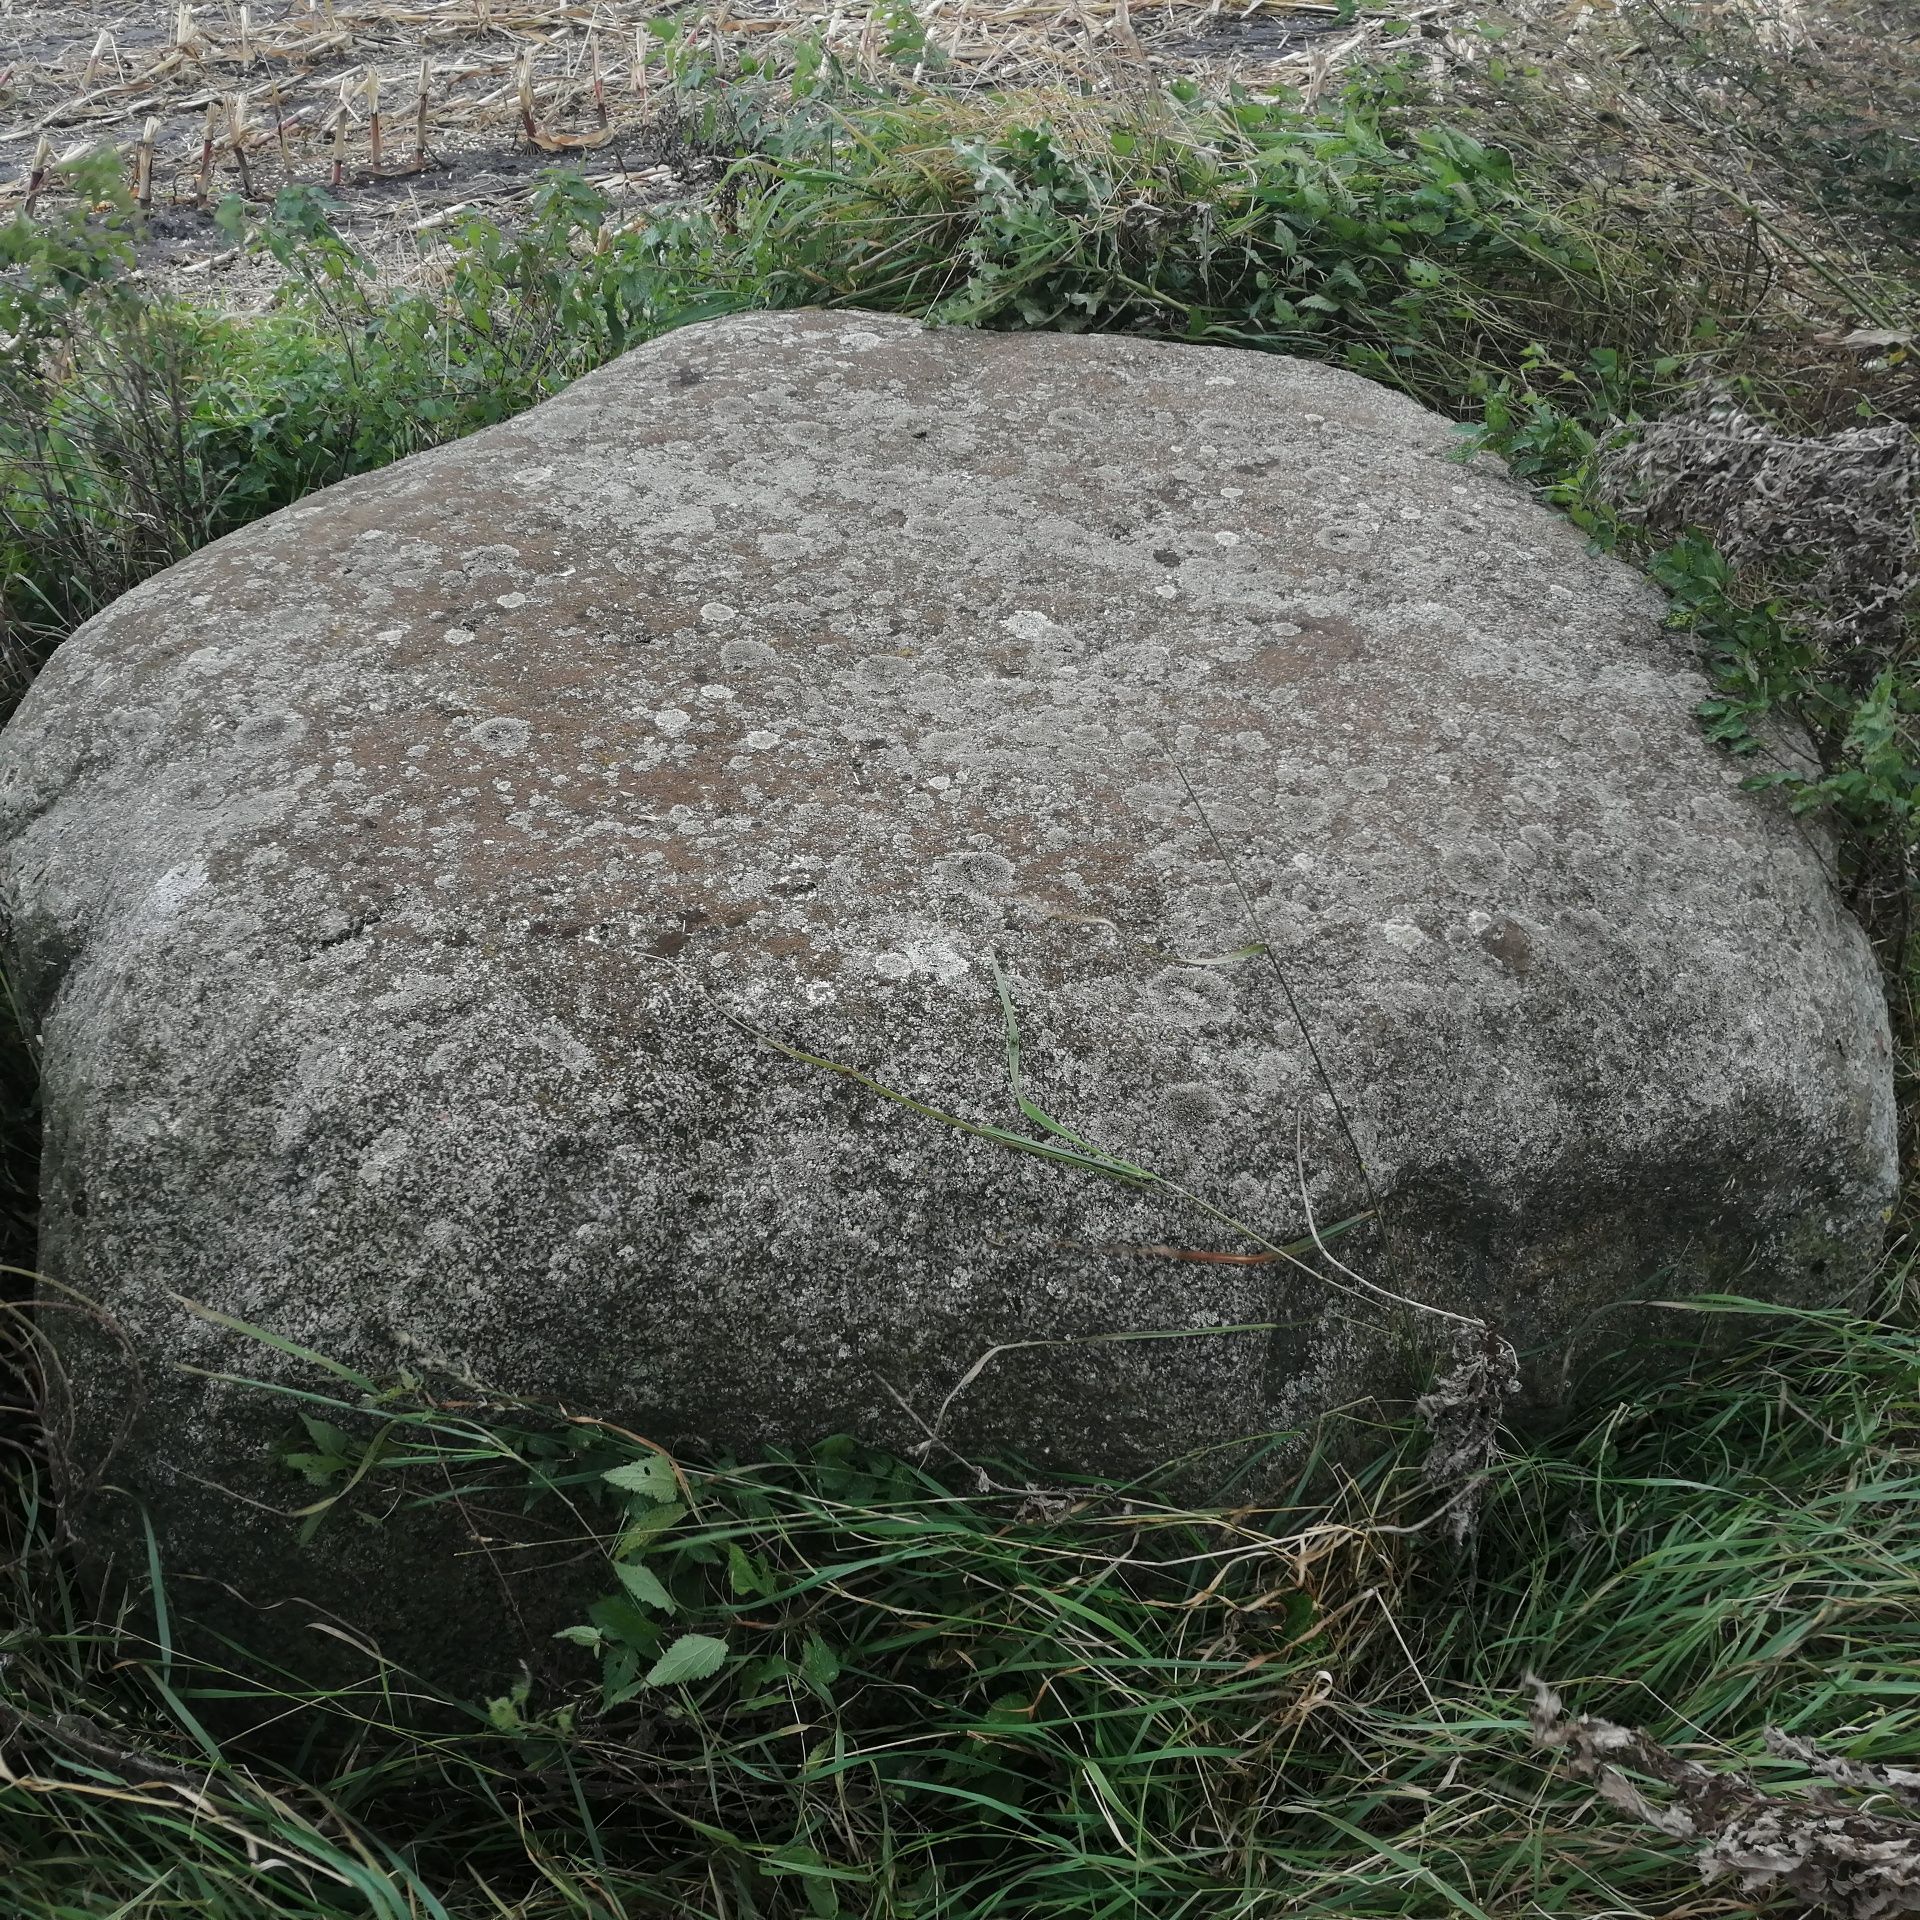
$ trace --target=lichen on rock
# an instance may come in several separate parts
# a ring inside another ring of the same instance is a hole
[[[1755,794],[1697,736],[1700,677],[1652,589],[1455,442],[1448,422],[1359,377],[1275,356],[1117,339],[984,335],[817,312],[737,317],[667,335],[513,422],[330,490],[205,550],[110,607],[61,649],[0,744],[0,870],[16,984],[45,1060],[45,1269],[114,1318],[125,1344],[78,1317],[54,1323],[78,1462],[145,1396],[115,1476],[149,1502],[180,1565],[268,1578],[273,1526],[207,1488],[280,1501],[263,1456],[277,1411],[208,1375],[295,1368],[179,1305],[194,1300],[377,1374],[438,1371],[641,1421],[663,1439],[728,1449],[844,1428],[913,1445],[937,1408],[953,1448],[1114,1474],[1181,1453],[1224,1464],[1234,1442],[1365,1400],[1406,1404],[1462,1319],[1498,1328],[1537,1407],[1659,1331],[1643,1300],[1730,1288],[1788,1301],[1843,1298],[1873,1262],[1894,1177],[1888,1029],[1872,962],[1807,824]],[[982,1127],[1035,1131],[1010,1091],[996,963],[1019,1010],[1030,1099],[1087,1143],[1160,1179],[1115,1180],[939,1122],[802,1053]],[[311,1576],[397,1633],[432,1636],[448,1605],[345,1536]],[[1305,1237],[1310,1208],[1340,1261],[1180,1259]]]

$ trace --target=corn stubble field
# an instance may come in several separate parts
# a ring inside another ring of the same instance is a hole
[[[0,84],[0,158],[16,205],[56,188],[59,158],[109,140],[129,153],[130,185],[160,232],[187,242],[211,230],[192,219],[229,191],[263,199],[290,180],[321,184],[343,201],[358,232],[428,233],[470,207],[501,207],[525,196],[537,167],[570,157],[621,200],[653,199],[685,182],[672,168],[647,161],[657,142],[657,101],[691,51],[714,79],[756,73],[797,32],[854,71],[984,89],[1055,83],[1102,92],[1165,82],[1322,85],[1333,68],[1377,39],[1377,26],[1308,0],[1015,0],[1015,4],[809,10],[757,1],[714,9],[660,9],[627,0],[585,6],[482,0],[382,7],[284,0],[195,6],[146,4],[21,8],[0,32],[10,63]],[[226,250],[215,234],[198,257]]]
[[[1655,573],[1711,669],[1708,734],[1766,778],[1766,730],[1784,715],[1809,728],[1819,764],[1779,784],[1835,826],[1845,883],[1880,952],[1909,1062],[1916,735],[1912,494],[1920,267],[1920,57],[1897,4],[1347,8],[1122,0],[828,10],[319,5],[26,7],[1,19],[0,602],[11,700],[76,620],[197,544],[326,483],[500,418],[664,327],[735,307],[842,302],[989,326],[1096,326],[1315,354],[1391,381],[1451,413],[1596,538]],[[289,1525],[405,1524],[421,1502],[515,1503],[605,1560],[604,1596],[568,1635],[560,1674],[462,1699],[362,1653],[344,1687],[189,1640],[158,1549],[98,1594],[75,1585],[33,1417],[34,1333],[15,1316],[7,1587],[0,1609],[0,1907],[39,1920],[636,1916],[1244,1920],[1260,1915],[1886,1916],[1920,1910],[1920,1335],[1902,1216],[1874,1299],[1783,1323],[1728,1300],[1696,1307],[1750,1336],[1711,1364],[1676,1350],[1639,1387],[1546,1436],[1502,1433],[1497,1403],[1459,1375],[1359,1473],[1301,1485],[1291,1503],[1193,1510],[1161,1485],[1056,1485],[882,1457],[840,1440],[790,1459],[679,1462],[595,1419],[316,1366],[315,1395],[286,1409]],[[1,1174],[15,1268],[32,1266],[32,1060],[8,1048]]]

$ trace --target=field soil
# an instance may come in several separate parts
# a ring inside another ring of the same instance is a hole
[[[172,0],[15,1],[0,19],[0,214],[59,194],[58,163],[106,145],[117,148],[148,206],[149,263],[184,272],[227,272],[231,248],[212,211],[228,193],[263,202],[288,181],[329,190],[357,240],[398,268],[424,238],[470,209],[508,217],[545,167],[575,163],[622,207],[638,208],[688,188],[723,157],[691,151],[680,124],[671,62],[734,76],[781,64],[794,35],[813,32],[847,68],[896,83],[918,79],[995,89],[1054,83],[1121,89],[1187,75],[1200,84],[1317,90],[1336,68],[1377,42],[1390,21],[1341,22],[1342,8],[1309,0],[933,0],[917,15],[889,3],[823,11],[789,0],[675,9],[633,0],[399,0],[395,5],[306,0],[177,4]],[[1457,12],[1450,1],[1408,9],[1402,20]]]

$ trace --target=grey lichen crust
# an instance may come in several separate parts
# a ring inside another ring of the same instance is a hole
[[[241,1573],[270,1526],[204,1484],[297,1505],[261,1462],[284,1411],[196,1373],[296,1371],[177,1304],[192,1299],[374,1372],[440,1371],[640,1422],[663,1439],[734,1448],[843,1429],[912,1444],[975,1359],[1010,1342],[943,1416],[954,1448],[1114,1472],[1408,1390],[1441,1320],[1388,1304],[1329,1267],[1203,1263],[1130,1249],[1250,1250],[1199,1210],[972,1138],[760,1044],[766,1034],[964,1118],[1024,1129],[1009,1090],[995,957],[1022,1018],[1031,1096],[1067,1126],[1281,1241],[1374,1211],[1335,1251],[1394,1294],[1495,1322],[1520,1350],[1535,1403],[1572,1392],[1590,1362],[1660,1330],[1626,1303],[1727,1287],[1789,1301],[1843,1297],[1873,1261],[1894,1182],[1888,1030],[1870,953],[1831,886],[1823,846],[1699,739],[1700,678],[1651,588],[1482,462],[1457,462],[1448,423],[1358,377],[1279,357],[1124,340],[936,332],[869,315],[741,316],[666,336],[510,424],[331,490],[211,547],[127,596],[65,644],[5,736],[0,828],[17,989],[41,1038],[46,1091],[45,1269],[116,1322],[50,1317],[68,1379],[74,1469],[96,1469],[138,1368],[145,1399],[108,1477],[147,1499],[182,1564]],[[409,1606],[400,1582],[357,1596],[377,1627]]]

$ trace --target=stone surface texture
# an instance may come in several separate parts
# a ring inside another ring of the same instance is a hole
[[[1536,1403],[1661,1324],[1627,1303],[1725,1287],[1792,1301],[1843,1297],[1874,1259],[1894,1182],[1888,1031],[1870,952],[1830,885],[1824,846],[1699,739],[1700,675],[1652,589],[1482,461],[1460,463],[1448,423],[1360,377],[1281,357],[1122,340],[928,331],[895,318],[813,313],[738,317],[668,335],[509,424],[333,489],[209,548],[123,598],[63,646],[3,739],[0,839],[15,985],[44,1053],[46,1272],[113,1318],[54,1314],[76,1486],[99,1473],[149,1502],[177,1566],[239,1577],[280,1551],[274,1524],[208,1488],[295,1507],[303,1492],[262,1463],[287,1411],[193,1370],[293,1377],[300,1368],[181,1307],[199,1301],[366,1369],[471,1378],[721,1448],[836,1430],[1110,1472],[1406,1391],[1452,1324],[1373,1291],[1494,1320],[1521,1352]],[[1021,1014],[1029,1095],[1067,1126],[1280,1242],[1377,1207],[1378,1220],[1301,1264],[1195,1262],[1151,1250],[1253,1250],[1200,1207],[1013,1153],[765,1046],[765,1034],[963,1118],[1031,1132],[1011,1097],[995,958]],[[405,1637],[450,1603],[367,1581],[405,1556],[345,1527],[312,1587]]]

